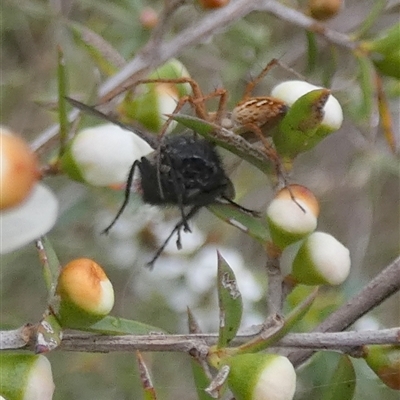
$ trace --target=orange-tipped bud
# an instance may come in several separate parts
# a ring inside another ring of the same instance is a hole
[[[0,126],[0,158],[1,162],[0,175],[0,209],[4,209],[11,208],[23,202],[30,194],[34,186],[40,175],[38,160],[25,141],[17,136],[13,135],[8,129]]]
[[[319,205],[317,200],[313,193],[304,186],[293,184],[279,191],[268,207],[267,212],[267,220],[269,227],[272,240],[275,245],[282,249],[295,242],[300,240],[315,230],[317,225],[317,218],[319,214]]]
[[[213,9],[220,8],[226,6],[229,2],[231,0],[198,0],[201,6],[205,9]]]
[[[58,281],[57,292],[61,298],[59,314],[62,324],[73,327],[76,323],[92,323],[97,320],[101,319],[110,312],[114,304],[114,291],[111,283],[103,270],[97,263],[90,259],[82,258],[69,262],[61,271]]]
[[[343,0],[308,0],[308,7],[310,15],[315,19],[323,21],[335,17],[339,13],[342,8],[343,4]]]

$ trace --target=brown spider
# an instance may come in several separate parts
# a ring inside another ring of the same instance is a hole
[[[227,129],[233,130],[250,142],[261,141],[264,146],[264,151],[266,155],[273,163],[278,174],[281,173],[281,162],[277,153],[266,138],[269,130],[279,122],[287,112],[287,105],[282,101],[276,98],[268,96],[256,97],[252,97],[252,93],[255,87],[274,66],[279,65],[286,67],[281,64],[279,60],[273,59],[266,66],[257,77],[248,83],[245,89],[242,100],[235,106],[231,112],[227,112],[226,108],[228,97],[228,93],[226,89],[221,88],[217,89],[210,94],[204,95],[200,87],[196,81],[189,77],[185,77],[169,79],[157,78],[159,79],[144,79],[138,80],[132,84],[126,85],[106,98],[102,98],[101,105],[117,95],[127,90],[134,90],[138,85],[148,83],[189,84],[192,89],[192,94],[180,98],[173,113],[177,114],[187,102],[193,107],[197,117],[206,121]],[[208,112],[205,105],[206,101],[215,97],[219,98],[217,111],[212,112]],[[172,120],[170,117],[164,125],[160,134],[162,136],[166,131]]]

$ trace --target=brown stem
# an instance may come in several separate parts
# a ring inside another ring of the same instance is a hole
[[[376,307],[389,297],[400,289],[400,257],[398,257],[355,296],[331,315],[313,330],[313,332],[339,332],[345,330],[357,320],[372,309]],[[313,355],[313,351],[298,351],[289,355],[290,359],[295,366],[300,365]]]

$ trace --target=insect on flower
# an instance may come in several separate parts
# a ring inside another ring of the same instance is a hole
[[[280,157],[270,143],[267,138],[272,127],[276,126],[285,115],[288,109],[287,104],[280,99],[270,96],[253,97],[252,93],[257,85],[274,66],[279,65],[297,75],[297,73],[274,58],[266,66],[256,77],[247,84],[241,100],[229,113],[227,109],[228,93],[226,89],[219,88],[210,93],[205,95],[196,81],[189,77],[184,77],[168,79],[162,78],[137,80],[133,83],[129,82],[119,87],[101,99],[99,105],[106,103],[119,94],[127,90],[134,91],[136,87],[142,84],[190,84],[193,93],[180,98],[172,115],[177,114],[187,102],[191,105],[195,112],[197,117],[214,125],[231,130],[240,135],[251,143],[259,141],[263,144],[264,153],[273,164],[278,178],[282,178],[283,172]],[[213,112],[208,112],[205,103],[212,98],[219,98],[217,110]],[[171,116],[166,122],[160,134],[162,136],[167,130],[172,120]]]
[[[235,194],[234,186],[224,171],[221,161],[213,143],[189,133],[162,136],[158,139],[151,135],[132,127],[104,114],[96,109],[72,99],[68,98],[69,102],[78,109],[109,121],[123,128],[131,131],[146,141],[155,150],[147,156],[135,161],[129,172],[126,185],[124,201],[113,221],[103,232],[107,233],[116,222],[128,204],[135,171],[139,170],[140,174],[139,187],[143,202],[154,205],[177,205],[181,214],[181,219],[175,226],[148,264],[148,266],[152,267],[173,235],[177,232],[177,248],[181,249],[181,240],[180,235],[181,229],[190,233],[188,222],[202,207],[217,203],[228,203],[247,213],[257,216],[257,213],[241,206],[233,201]],[[188,206],[188,211],[184,208]]]

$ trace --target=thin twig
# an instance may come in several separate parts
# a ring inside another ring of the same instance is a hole
[[[193,353],[194,350],[203,357],[207,355],[209,346],[215,345],[218,339],[218,334],[159,335],[130,335],[118,336],[64,333],[61,345],[57,349],[63,351],[105,352],[124,351],[161,351]],[[321,332],[287,334],[284,338],[275,343],[272,347],[320,350],[341,350],[364,345],[377,344],[400,344],[400,327],[394,328],[380,330],[325,333]],[[28,338],[20,335],[24,327],[17,330],[0,332],[0,349],[12,349],[23,348],[28,350]],[[254,336],[239,334],[233,342],[234,345],[243,344]]]
[[[382,302],[400,289],[400,257],[398,257],[376,277],[371,281],[354,297],[332,314],[312,331],[315,332],[339,332],[344,330],[372,309],[378,306]],[[296,366],[300,365],[313,355],[313,351],[301,351],[290,354],[289,357],[293,364]]]
[[[322,35],[325,39],[336,45],[351,49],[356,46],[350,37],[326,28],[312,19],[299,12],[272,0],[237,0],[218,10],[208,14],[191,26],[181,32],[168,42],[156,43],[157,50],[152,53],[150,48],[145,46],[146,51],[141,51],[120,71],[104,83],[99,90],[99,98],[109,96],[115,89],[119,88],[132,79],[140,79],[151,69],[163,64],[169,59],[178,55],[188,48],[205,41],[219,33],[229,25],[253,11],[265,11],[287,22]],[[58,134],[59,126],[55,125],[44,131],[31,143],[31,148],[37,152]],[[69,114],[69,120],[73,121],[79,113],[75,110]]]
[[[276,314],[280,315],[282,312],[282,304],[283,306],[282,297],[282,276],[279,263],[280,258],[269,256],[266,264],[266,268],[268,277],[268,294],[267,298],[268,306],[268,314],[271,315]]]

